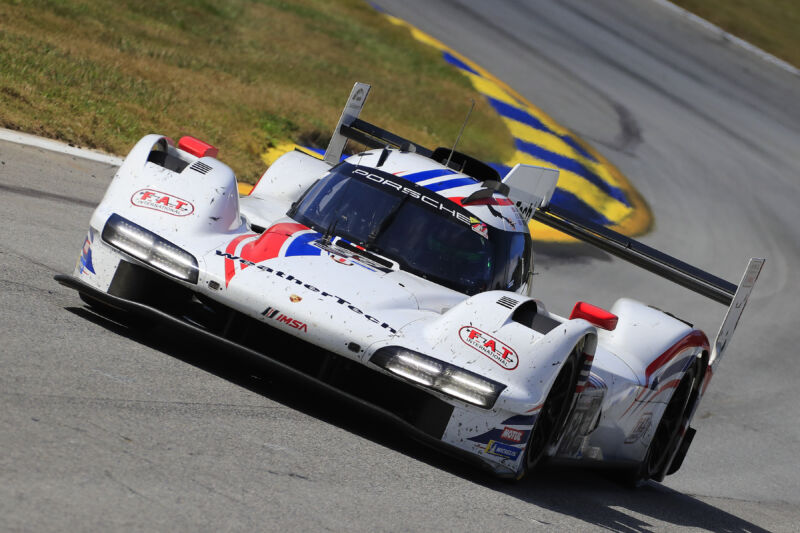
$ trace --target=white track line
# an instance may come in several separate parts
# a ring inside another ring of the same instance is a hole
[[[690,12],[668,0],[650,0],[661,6],[672,10],[680,15],[701,26],[707,30],[718,35],[723,39],[752,53],[764,60],[775,65],[792,74],[800,77],[800,69],[799,69],[752,44],[727,32],[721,28],[706,20]]]
[[[0,128],[0,140],[41,148],[47,150],[74,156],[116,166],[120,166],[123,162],[123,158],[102,152],[74,147],[62,142],[44,138],[12,130],[4,129]]]

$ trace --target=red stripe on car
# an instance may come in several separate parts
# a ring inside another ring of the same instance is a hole
[[[688,334],[663,353],[647,366],[645,371],[646,385],[649,385],[651,376],[678,355],[688,350],[695,348],[701,348],[707,351],[709,350],[709,343],[705,334],[699,330],[694,330]]]

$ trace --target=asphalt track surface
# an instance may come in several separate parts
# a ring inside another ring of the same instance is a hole
[[[695,530],[732,531],[794,531],[800,521],[796,343],[800,294],[797,277],[800,230],[795,222],[800,198],[800,79],[734,47],[659,6],[638,0],[435,3],[409,1],[378,3],[479,63],[591,143],[623,171],[651,204],[657,225],[644,241],[736,282],[750,255],[767,257],[765,270],[696,420],[698,434],[680,473],[633,491],[596,472],[551,470],[517,484],[502,483],[413,442],[386,422],[347,403],[269,374],[261,364],[211,352],[165,330],[134,331],[89,312],[73,292],[52,282],[54,273],[72,271],[91,214],[115,168],[5,142],[0,147],[0,531],[216,531],[220,530],[363,531]],[[713,334],[724,311],[720,306],[606,256],[552,248],[538,254],[537,294],[555,312],[566,313],[577,298],[608,306],[620,293],[640,298],[695,321]]]

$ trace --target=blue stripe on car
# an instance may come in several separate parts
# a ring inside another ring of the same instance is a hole
[[[322,254],[320,249],[309,244],[310,242],[319,238],[322,234],[314,232],[315,233],[308,233],[300,235],[291,242],[288,247],[285,254],[286,257],[293,256],[313,256]]]
[[[400,177],[412,182],[417,183],[427,180],[443,176],[455,174],[456,172],[450,169],[434,169],[430,170],[422,171],[406,175]]]
[[[457,178],[448,180],[435,183],[424,186],[428,189],[434,192],[438,192],[447,189],[468,185],[476,184],[476,180],[472,178]]]

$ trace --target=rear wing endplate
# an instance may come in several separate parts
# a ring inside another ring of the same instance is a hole
[[[738,324],[740,318],[765,261],[763,258],[751,258],[747,266],[723,321],[713,345],[709,363],[714,371],[722,356],[733,333]]]
[[[348,138],[341,133],[342,126],[345,125],[349,126],[359,115],[363,107],[371,87],[367,84],[359,82],[355,83],[347,102],[343,110],[333,135],[324,155],[324,161],[332,165],[339,163]]]
[[[406,151],[418,153],[426,157],[432,157],[433,151],[358,118],[365,102],[371,86],[369,84],[357,82],[354,85],[347,103],[338,122],[324,156],[324,160],[332,165],[339,163],[343,153],[347,140],[351,139],[370,148],[379,148],[390,146]]]

